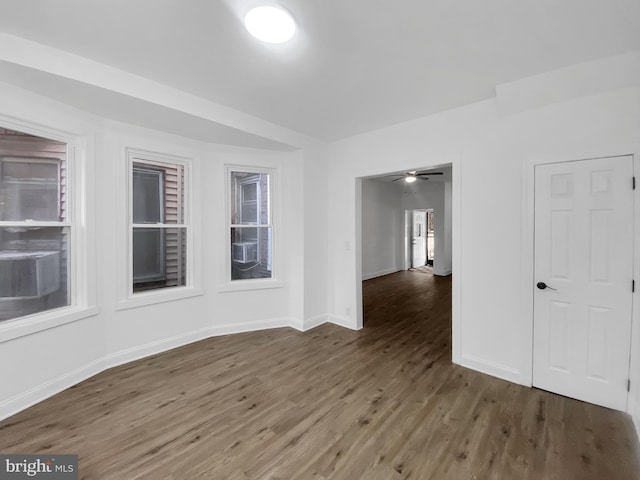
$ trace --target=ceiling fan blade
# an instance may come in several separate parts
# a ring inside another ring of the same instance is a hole
[[[442,175],[445,173],[441,172],[424,172],[420,173],[417,173],[416,176],[421,176],[438,175]]]
[[[400,176],[402,177],[397,178],[391,181],[395,182],[401,180],[402,180],[407,177],[404,176]]]

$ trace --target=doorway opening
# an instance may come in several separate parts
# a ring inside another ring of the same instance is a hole
[[[425,298],[437,289],[442,293],[445,289],[449,294],[438,296],[443,303],[449,330],[451,326],[451,278],[435,288],[441,277],[449,277],[452,272],[452,253],[453,249],[452,234],[452,164],[404,173],[398,172],[361,179],[360,266],[363,280],[367,285],[359,285],[363,304],[362,319],[363,323],[373,319],[372,312],[384,306],[384,297],[365,298],[365,291],[372,291],[371,285],[381,282],[380,277],[388,276],[399,292],[415,292],[404,300],[412,305],[407,311],[424,311]],[[413,175],[417,177],[414,181],[404,181]]]
[[[426,267],[433,268],[434,264],[435,250],[435,240],[434,209],[415,209],[405,211],[405,228],[407,241],[405,245],[405,258],[404,269],[408,270]]]

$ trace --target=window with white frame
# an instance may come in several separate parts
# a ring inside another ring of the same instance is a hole
[[[69,209],[69,188],[66,143],[8,129],[0,128],[0,321],[13,319],[70,305],[70,280],[71,234],[74,227]]]
[[[254,169],[243,170],[234,168],[229,170],[230,175],[229,222],[231,268],[230,273],[230,280],[263,279],[273,278],[272,257],[273,229],[271,207],[271,191],[270,187],[272,174],[268,171]]]
[[[187,265],[189,254],[188,249],[189,227],[186,208],[187,166],[183,161],[156,158],[151,155],[136,154],[130,156],[130,203],[129,207],[130,223],[130,260],[131,264],[130,293],[135,293],[173,287],[183,287],[188,285]]]

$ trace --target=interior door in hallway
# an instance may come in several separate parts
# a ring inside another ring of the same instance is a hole
[[[427,261],[426,246],[427,225],[426,218],[427,212],[422,210],[414,210],[412,213],[413,224],[412,239],[412,267],[415,268],[420,267],[425,265]]]
[[[535,167],[535,249],[533,379],[534,386],[570,397],[620,410],[626,410],[630,352],[633,258],[633,164],[631,156],[626,156],[540,165]]]

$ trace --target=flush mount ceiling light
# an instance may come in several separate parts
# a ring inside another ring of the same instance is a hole
[[[252,9],[245,15],[244,22],[246,28],[252,36],[266,43],[276,44],[286,42],[294,36],[296,30],[296,26],[294,21],[290,14],[281,8],[270,6],[261,6]]]

